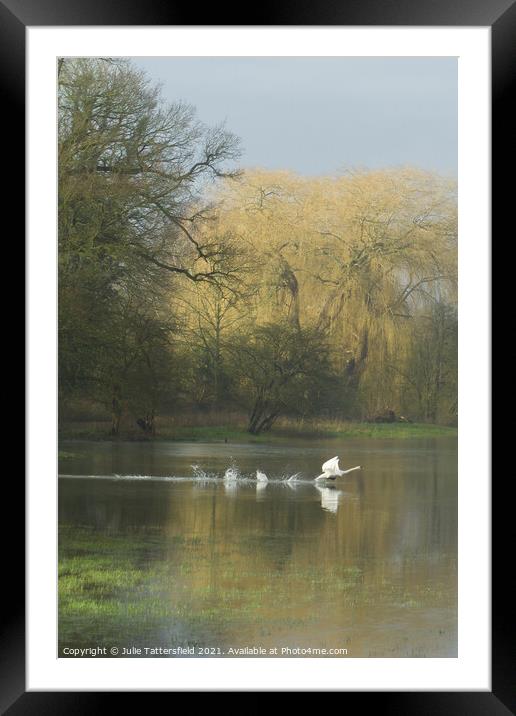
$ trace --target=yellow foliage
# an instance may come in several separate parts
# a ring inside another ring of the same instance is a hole
[[[253,269],[244,277],[252,296],[254,321],[265,323],[290,315],[302,325],[319,325],[327,329],[336,348],[336,362],[345,365],[352,356],[358,362],[372,355],[378,365],[398,351],[409,338],[410,317],[437,299],[454,302],[456,286],[456,188],[453,181],[416,169],[403,169],[363,172],[351,172],[341,176],[309,178],[286,172],[248,171],[237,181],[227,181],[214,198],[219,204],[219,216],[216,226],[206,230],[232,233],[249,252]]]

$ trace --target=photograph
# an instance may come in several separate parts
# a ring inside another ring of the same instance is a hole
[[[83,658],[458,659],[458,111],[459,57],[455,56],[339,56],[58,56],[55,68],[57,119],[57,358],[58,496],[57,660]]]

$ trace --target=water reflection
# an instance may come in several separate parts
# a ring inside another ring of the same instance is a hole
[[[231,481],[224,480],[224,490],[227,496],[235,497],[237,493],[239,488],[239,483],[235,480],[229,480]]]
[[[62,472],[93,473],[146,474],[151,462],[156,475],[189,477],[181,481],[81,479],[61,479],[59,487],[60,551],[63,568],[59,643],[84,641],[126,637],[136,644],[185,641],[205,645],[238,645],[349,647],[349,656],[454,656],[456,652],[456,559],[457,537],[456,446],[450,443],[350,443],[346,446],[351,460],[364,465],[364,472],[341,478],[336,486],[303,481],[315,472],[329,448],[323,445],[301,448],[250,446],[234,457],[239,476],[221,480],[231,461],[218,445],[146,445],[153,458],[130,446],[133,462],[121,451],[116,462],[105,446],[76,445],[77,455]],[[262,466],[269,482],[255,480],[257,464]],[[291,482],[280,478],[302,471],[304,479]],[[192,464],[199,466],[192,481]]]
[[[316,484],[316,488],[321,496],[321,505],[322,509],[333,513],[337,513],[339,505],[339,497],[344,493],[335,487],[322,487]]]
[[[256,484],[256,500],[259,501],[265,499],[268,483],[262,481],[258,481]]]

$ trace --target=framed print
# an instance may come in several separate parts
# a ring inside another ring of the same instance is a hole
[[[26,76],[27,166],[28,389],[26,513],[26,645],[18,592],[6,633],[5,706],[9,713],[69,711],[72,690],[75,710],[101,709],[99,691],[340,691],[350,698],[381,699],[390,712],[505,713],[512,704],[502,601],[491,614],[490,274],[491,93],[494,125],[505,138],[515,8],[459,10],[446,5],[399,7],[397,17],[373,4],[359,11],[302,10],[247,23],[194,25],[154,6],[123,8],[130,16],[93,5],[26,8],[3,2],[5,93],[20,112]],[[492,535],[502,556],[507,520],[497,518]],[[493,208],[502,211],[507,190],[496,178]],[[492,146],[498,167],[508,160],[499,138]]]

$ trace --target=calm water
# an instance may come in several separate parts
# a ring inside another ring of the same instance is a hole
[[[268,446],[190,443],[62,443],[59,482],[60,563],[59,655],[66,656],[66,648],[116,647],[119,656],[178,656],[174,653],[136,652],[140,649],[185,649],[181,656],[207,656],[202,650],[211,648],[214,656],[239,656],[230,649],[267,650],[266,656],[313,656],[307,649],[341,650],[342,657],[452,657],[457,655],[457,452],[455,439],[439,438],[424,440],[345,440]],[[311,482],[325,460],[339,454],[342,468],[362,465],[362,471],[351,473],[325,488]],[[262,488],[253,480],[257,467],[268,475],[269,483]],[[241,477],[235,482],[224,481],[223,474],[232,465]],[[287,485],[283,478],[301,472],[299,483]]]

